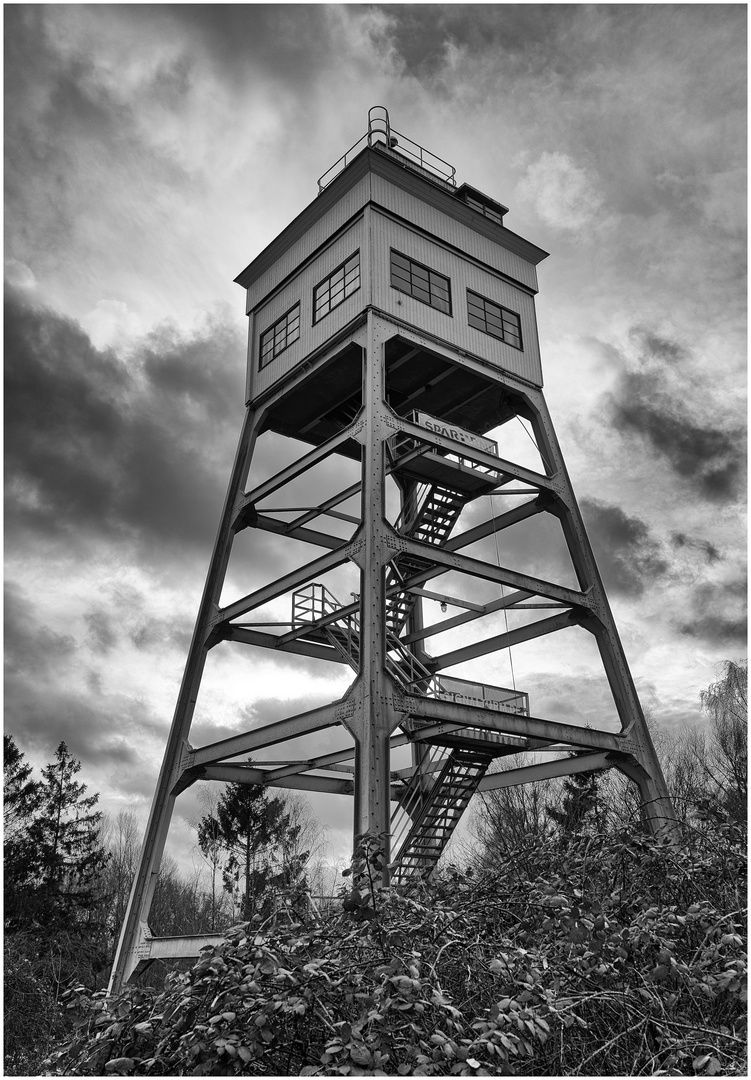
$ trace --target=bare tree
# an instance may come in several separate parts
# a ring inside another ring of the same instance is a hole
[[[560,780],[517,785],[489,790],[479,794],[474,802],[471,828],[480,844],[480,852],[475,854],[481,862],[492,866],[495,861],[528,844],[530,839],[548,836],[552,831],[552,823],[546,809],[547,805],[560,787]],[[529,755],[518,755],[512,768],[517,768],[533,763]]]
[[[710,719],[710,736],[708,742],[708,753],[704,761],[705,771],[716,788],[720,803],[735,821],[745,821],[748,792],[748,756],[747,743],[748,725],[747,702],[747,661],[726,661],[723,676],[701,693],[701,702]]]

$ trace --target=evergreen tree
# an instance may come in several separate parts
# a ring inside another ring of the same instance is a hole
[[[32,767],[25,761],[23,752],[19,750],[12,735],[4,735],[4,912],[6,928],[11,929],[23,923],[28,904],[29,893],[33,890],[38,870],[35,850],[29,839],[29,830],[41,801],[41,784],[31,779]]]
[[[56,760],[42,771],[40,810],[29,827],[28,838],[33,847],[36,864],[36,883],[33,914],[37,922],[49,931],[57,926],[70,930],[75,923],[88,921],[83,916],[96,905],[98,899],[97,882],[108,858],[101,845],[99,836],[101,813],[95,810],[99,795],[86,796],[86,785],[74,780],[82,765],[71,756],[65,743],[61,741],[56,752]]]
[[[199,824],[199,844],[203,838],[202,850],[206,851],[220,842],[228,854],[223,873],[225,891],[233,894],[240,893],[240,917],[245,921],[267,913],[269,888],[288,886],[293,883],[300,888],[300,873],[308,853],[297,853],[294,860],[284,859],[284,851],[292,852],[301,827],[292,823],[283,798],[271,797],[258,785],[233,784],[228,786],[218,803],[216,815],[206,815]]]

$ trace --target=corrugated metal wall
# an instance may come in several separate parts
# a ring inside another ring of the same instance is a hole
[[[363,243],[364,228],[362,215],[354,224],[327,247],[299,273],[258,308],[251,323],[253,339],[249,351],[250,375],[250,398],[256,397],[349,322],[369,302],[366,298],[369,290],[367,258]],[[313,290],[326,276],[359,249],[361,254],[361,288],[313,325]],[[300,302],[300,337],[259,371],[259,343],[261,334],[298,301]]]
[[[301,234],[298,240],[290,246],[278,260],[258,277],[247,290],[246,312],[250,311],[292,273],[338,230],[344,226],[354,214],[365,205],[369,198],[370,182],[369,175],[365,177],[345,193],[332,209]]]
[[[375,212],[372,245],[373,303],[382,310],[538,385],[542,384],[542,376],[533,297],[471,261],[380,214]],[[451,285],[452,315],[448,315],[390,286],[390,251],[391,247],[449,278]],[[523,350],[516,349],[468,324],[466,293],[468,288],[517,313],[521,320]]]
[[[409,191],[396,186],[377,174],[372,174],[371,198],[376,203],[388,209],[430,234],[441,239],[536,291],[537,281],[536,267],[515,253],[477,232],[425,202]],[[499,226],[499,236],[503,232]]]

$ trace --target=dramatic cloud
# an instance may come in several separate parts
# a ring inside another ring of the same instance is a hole
[[[111,351],[97,351],[78,324],[43,308],[33,307],[12,294],[7,298],[5,327],[6,399],[14,404],[6,413],[6,525],[10,535],[31,531],[51,537],[131,539],[153,554],[154,542],[207,549],[212,539],[243,406],[242,343],[216,319],[209,322],[200,338],[186,339],[172,328],[161,328],[147,337],[127,364]]]
[[[458,177],[510,206],[507,227],[552,253],[541,267],[537,307],[546,392],[637,683],[647,689],[657,723],[690,715],[719,663],[741,647],[746,549],[742,522],[746,291],[745,268],[746,9],[741,5],[185,5],[10,5],[5,9],[6,149],[6,706],[9,727],[38,766],[65,737],[106,810],[149,803],[166,738],[243,415],[246,344],[243,294],[232,280],[317,194],[316,180],[365,132],[369,106],[386,104],[396,130],[456,166]],[[224,643],[210,652],[191,735],[199,743],[339,697],[352,674],[342,666]],[[540,710],[596,725],[606,716],[608,691],[593,636],[574,628],[514,651],[514,669]],[[541,516],[478,545],[475,553],[533,575],[577,586],[556,518]],[[225,590],[228,600],[245,594],[319,552],[293,540],[247,528],[236,537]],[[351,480],[332,458],[290,494],[294,505],[313,503]],[[268,432],[255,445],[251,487],[301,452]],[[510,655],[478,660],[477,676],[505,684]],[[528,432],[504,425],[501,446],[531,444]],[[358,584],[351,566],[331,587],[345,595]],[[258,618],[290,618],[280,599]],[[334,812],[348,824],[352,805],[340,799]],[[488,599],[473,578],[466,598]],[[305,749],[332,745],[330,731]]]
[[[610,402],[611,419],[618,430],[641,439],[702,497],[712,502],[723,503],[737,498],[742,489],[745,461],[745,434],[739,424],[733,422],[738,406],[729,416],[716,413],[705,417],[706,400],[697,401],[690,382],[692,374],[685,349],[678,343],[639,329],[633,335],[640,347],[639,361],[624,372]],[[687,384],[681,393],[681,368],[686,372]]]
[[[637,517],[629,517],[619,506],[606,504],[592,499],[583,499],[581,505],[582,511],[607,591],[638,597],[647,587],[666,574],[670,565],[663,556],[660,544],[653,538],[647,525]]]
[[[722,559],[722,555],[714,545],[708,540],[688,536],[681,532],[674,532],[671,536],[671,542],[675,548],[680,549],[684,548],[695,549],[703,552],[708,563],[713,563]]]
[[[689,619],[679,624],[678,629],[682,635],[721,645],[732,650],[745,649],[747,642],[747,631],[748,627],[746,610],[747,580],[743,577],[731,582],[703,583],[694,589],[691,597],[692,615]]]

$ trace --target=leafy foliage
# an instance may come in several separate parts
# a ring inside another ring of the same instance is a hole
[[[138,1075],[682,1075],[743,1074],[745,987],[744,918],[745,836],[727,819],[714,825],[714,842],[676,848],[634,835],[581,836],[563,850],[555,838],[505,858],[492,873],[449,873],[435,884],[397,890],[380,886],[382,857],[375,840],[364,837],[353,861],[351,886],[343,892],[340,914],[322,924],[291,924],[278,919],[232,928],[222,946],[206,949],[190,972],[170,975],[162,992],[129,987],[115,999],[72,993],[68,1005],[85,1016],[79,1033],[50,1064],[55,1075],[133,1074]]]

